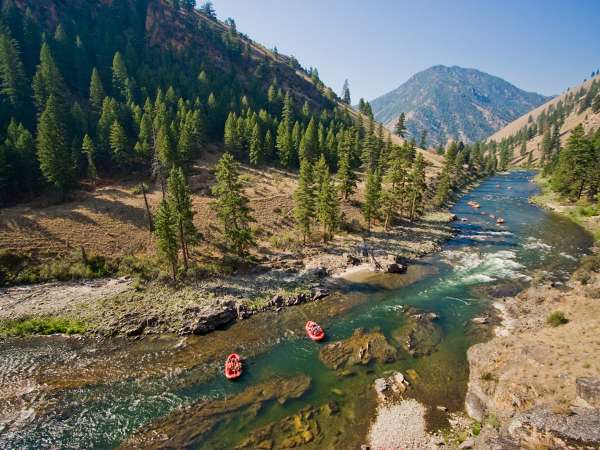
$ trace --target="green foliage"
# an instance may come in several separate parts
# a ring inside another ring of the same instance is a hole
[[[189,256],[188,246],[197,242],[198,238],[198,232],[193,222],[193,218],[195,214],[192,207],[191,195],[182,168],[172,167],[168,182],[168,200],[170,209],[175,217],[176,226],[179,238],[179,243],[183,253],[185,268],[187,271]]]
[[[212,205],[221,224],[223,235],[226,241],[238,256],[242,257],[246,255],[249,247],[254,244],[253,236],[250,225],[254,220],[251,214],[251,210],[248,205],[248,199],[243,195],[238,166],[231,154],[225,153],[218,162],[216,174],[216,182],[211,191],[216,198]]]
[[[565,148],[560,152],[557,165],[551,179],[551,185],[553,189],[574,199],[579,199],[587,186],[598,178],[597,170],[599,167],[597,159],[597,153],[592,143],[585,135],[582,125],[578,125],[571,133],[567,141]]]
[[[328,166],[322,154],[318,163],[317,172],[321,174],[317,179],[317,193],[316,216],[323,228],[323,238],[326,242],[334,234],[338,226],[340,218],[340,214],[339,201],[336,190],[331,178]]]
[[[9,337],[21,337],[31,335],[48,335],[60,333],[61,334],[84,334],[87,330],[87,325],[81,321],[63,317],[49,316],[41,316],[24,319],[4,321],[0,323],[0,336]]]
[[[61,119],[61,111],[55,96],[51,95],[41,116],[38,124],[37,147],[37,153],[42,173],[48,182],[55,186],[62,194],[74,183],[74,171],[71,158],[66,143],[66,134],[64,124]]]
[[[293,196],[294,200],[294,216],[297,227],[302,234],[303,238],[303,243],[306,244],[307,237],[309,236],[315,215],[315,207],[314,194],[315,190],[314,185],[314,177],[313,168],[309,160],[303,158],[300,163],[300,172],[298,180],[298,184]]]
[[[158,239],[157,244],[160,252],[169,263],[171,267],[173,280],[175,280],[177,275],[178,243],[177,245],[177,218],[168,201],[163,200],[160,204],[155,219],[155,233]]]
[[[554,311],[548,316],[546,321],[550,326],[555,327],[568,323],[568,319],[565,316],[563,312],[559,311]]]
[[[405,119],[405,114],[403,111],[399,116],[394,129],[395,134],[403,138],[405,137],[406,130]]]
[[[365,197],[362,209],[363,216],[367,223],[367,229],[371,230],[372,221],[379,217],[381,205],[381,173],[379,167],[375,171],[368,172],[365,189]]]

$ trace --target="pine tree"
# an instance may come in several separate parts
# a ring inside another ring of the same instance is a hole
[[[112,152],[112,157],[117,166],[123,168],[129,163],[129,153],[127,136],[125,131],[117,119],[111,124],[109,139],[110,145]]]
[[[307,127],[300,143],[299,154],[299,160],[308,159],[312,163],[316,158],[318,154],[319,147],[318,140],[318,131],[314,116],[310,121]]]
[[[290,128],[288,122],[284,120],[279,123],[277,130],[276,145],[278,151],[279,159],[281,163],[284,167],[289,167],[291,162],[291,154],[292,144]]]
[[[112,75],[113,91],[115,96],[120,98],[124,100],[128,98],[128,91],[129,82],[127,69],[124,62],[123,58],[120,52],[116,52],[113,58],[112,67]]]
[[[210,1],[205,1],[200,8],[200,11],[208,17],[212,19],[216,19],[216,13],[212,2]]]
[[[559,192],[566,194],[573,198],[579,199],[581,196],[591,176],[590,169],[595,168],[594,159],[596,157],[592,144],[586,135],[581,124],[572,130],[564,149],[560,152],[557,167],[551,179],[552,187]]]
[[[177,277],[178,244],[177,243],[177,226],[176,215],[172,210],[169,202],[162,200],[159,206],[155,219],[155,233],[158,239],[158,247],[161,253],[167,260],[171,266],[173,282]]]
[[[419,145],[420,148],[425,149],[427,148],[427,130],[425,129],[423,129],[421,133]]]
[[[65,104],[65,98],[67,94],[67,89],[63,78],[53,58],[48,44],[44,43],[41,48],[40,53],[40,62],[37,68],[33,81],[34,98],[35,104],[39,112],[42,112],[46,106],[46,102],[50,96],[54,96],[57,108],[63,108]]]
[[[303,236],[303,243],[306,244],[307,237],[310,235],[312,223],[315,215],[314,188],[313,175],[313,169],[309,160],[305,159],[301,159],[300,164],[300,171],[298,180],[298,184],[293,196],[294,200],[294,215],[298,229],[300,230]]]
[[[397,214],[405,193],[405,187],[407,180],[406,160],[402,152],[402,147],[393,145],[390,157],[390,164],[389,169],[384,178],[385,186],[382,195],[382,200],[384,220],[384,228],[387,230]]]
[[[345,80],[342,90],[342,99],[345,104],[350,105],[351,103],[351,98],[348,80]]]
[[[367,223],[367,228],[370,232],[373,220],[379,217],[381,202],[381,174],[379,168],[368,172],[365,188],[365,197],[362,209],[363,216]]]
[[[267,130],[266,135],[265,133],[263,152],[264,158],[267,160],[271,159],[273,156],[275,146],[271,130]]]
[[[177,159],[176,148],[170,127],[163,125],[158,132],[156,146],[159,160],[162,166],[163,167],[168,170],[176,163]]]
[[[103,102],[106,95],[98,72],[95,66],[92,71],[89,90],[89,100],[92,111],[96,114],[99,114],[102,109]]]
[[[351,159],[352,144],[349,132],[345,132],[339,147],[339,159],[337,177],[338,180],[340,193],[345,200],[352,196],[356,188],[357,177],[352,168]]]
[[[95,161],[95,155],[96,151],[92,140],[88,134],[85,134],[82,145],[82,153],[86,156],[87,166],[87,176],[95,182],[97,178],[97,171]]]
[[[243,195],[241,183],[239,177],[238,165],[231,154],[225,153],[219,161],[216,173],[216,183],[212,190],[213,194],[216,198],[212,205],[222,226],[224,236],[227,242],[235,251],[237,255],[242,257],[246,255],[248,247],[254,244],[250,223],[254,221],[251,215],[251,210],[248,205],[248,199]]]
[[[226,150],[231,153],[237,155],[241,153],[242,144],[238,126],[238,120],[237,116],[234,112],[230,112],[225,123],[224,136],[224,141]]]
[[[256,122],[253,127],[252,134],[250,141],[249,157],[252,164],[256,165],[260,164],[263,160],[263,144],[261,136],[262,136],[259,124]]]
[[[452,185],[450,177],[450,172],[448,168],[444,167],[438,181],[436,189],[436,193],[434,199],[434,204],[439,207],[444,205],[447,201],[452,191]]]
[[[21,60],[20,53],[17,42],[6,34],[0,31],[0,95],[6,97],[16,113],[23,112],[17,109],[24,106],[27,93],[26,79],[23,64]]]
[[[47,181],[57,188],[61,195],[65,193],[68,188],[72,186],[74,179],[74,172],[69,150],[66,144],[65,126],[60,111],[56,97],[52,94],[48,99],[46,106],[40,117],[38,125],[37,142],[37,153],[41,171]]]
[[[410,205],[410,210],[409,215],[411,220],[414,220],[418,211],[422,205],[427,187],[426,180],[426,174],[425,170],[427,165],[422,154],[420,152],[415,159],[412,170],[410,174],[410,198],[411,196]]]
[[[524,157],[527,152],[527,142],[528,141],[524,140],[523,141],[520,148],[520,156],[523,157]]]
[[[323,156],[319,164],[323,167],[320,182],[318,186],[318,193],[316,209],[316,215],[323,228],[323,240],[326,241],[330,239],[336,231],[339,221],[340,216],[339,205],[339,201],[335,187],[332,181],[330,173]]]
[[[173,167],[171,170],[168,182],[168,199],[169,205],[175,217],[180,245],[181,246],[185,270],[187,271],[189,266],[189,251],[188,246],[196,242],[198,233],[193,222],[194,212],[192,206],[191,194],[187,185],[183,171],[179,166],[179,168]]]
[[[395,134],[403,138],[405,137],[406,130],[405,119],[405,112],[401,113],[399,117],[394,130]]]

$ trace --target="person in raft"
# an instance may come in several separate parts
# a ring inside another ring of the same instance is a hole
[[[230,359],[227,363],[227,368],[230,372],[235,373],[239,372],[241,369],[241,363],[239,359],[235,358],[236,359]]]
[[[322,333],[323,330],[322,329],[317,323],[313,322],[312,321],[309,325],[309,330],[312,335],[317,336]]]

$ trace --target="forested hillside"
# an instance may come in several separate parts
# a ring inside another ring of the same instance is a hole
[[[196,11],[191,2],[148,0],[43,1],[3,0],[0,28],[0,102],[0,201],[5,207],[24,203],[34,206],[5,208],[0,226],[0,248],[18,262],[6,279],[29,281],[57,277],[55,268],[44,274],[18,272],[34,266],[46,257],[83,255],[84,273],[105,274],[111,270],[92,270],[85,248],[104,258],[153,253],[156,249],[176,278],[181,261],[186,272],[191,259],[231,253],[246,257],[251,247],[285,248],[333,238],[339,230],[356,231],[392,225],[400,219],[414,220],[430,207],[441,158],[391,134],[369,114],[358,114],[351,109],[348,90],[342,100],[320,81],[317,68],[304,69],[296,59],[265,48],[237,30],[234,20],[219,21],[210,1]],[[484,164],[482,153],[471,159],[469,149],[461,145],[453,162],[462,164],[445,190],[444,201],[457,188],[495,164]],[[70,264],[64,277],[72,276]],[[148,229],[155,237],[147,240]]]
[[[595,71],[589,80],[568,90],[554,99],[525,115],[490,137],[489,142],[491,146],[497,147],[502,159],[518,166],[542,168],[542,174],[551,181],[550,186],[556,191],[574,200],[580,200],[584,196],[593,202],[600,186],[600,78]]]
[[[502,79],[477,70],[454,66],[450,67],[438,65],[416,74],[396,89],[376,99],[371,102],[375,118],[385,124],[390,130],[394,129],[400,115],[405,114],[407,135],[429,147],[447,144],[449,140],[461,141],[471,143],[482,140],[519,116],[545,102],[548,98],[538,94],[523,91]]]

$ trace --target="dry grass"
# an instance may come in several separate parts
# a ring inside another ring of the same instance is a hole
[[[76,191],[67,202],[57,205],[43,206],[40,202],[3,209],[0,218],[0,250],[20,255],[32,256],[41,260],[53,258],[70,258],[84,247],[87,253],[112,258],[118,258],[128,255],[142,255],[154,253],[154,240],[148,230],[143,197],[138,191],[139,180],[124,181],[105,181],[94,191]],[[297,183],[297,174],[274,168],[256,168],[243,165],[242,172],[245,193],[248,197],[256,221],[253,225],[257,236],[259,253],[276,252],[275,237],[293,233],[293,202],[292,195]],[[210,189],[214,181],[214,168],[220,154],[217,148],[211,148],[203,158],[195,162],[190,169],[189,182],[192,191],[196,225],[203,237],[201,244],[194,249],[194,258],[201,259],[222,256],[221,236],[215,215],[210,206]],[[355,197],[341,205],[346,223],[353,224],[352,228],[360,228],[362,223],[360,203],[364,186],[360,183]],[[147,196],[152,210],[156,209],[162,197],[160,186],[154,183]],[[315,239],[320,239],[316,232]]]

